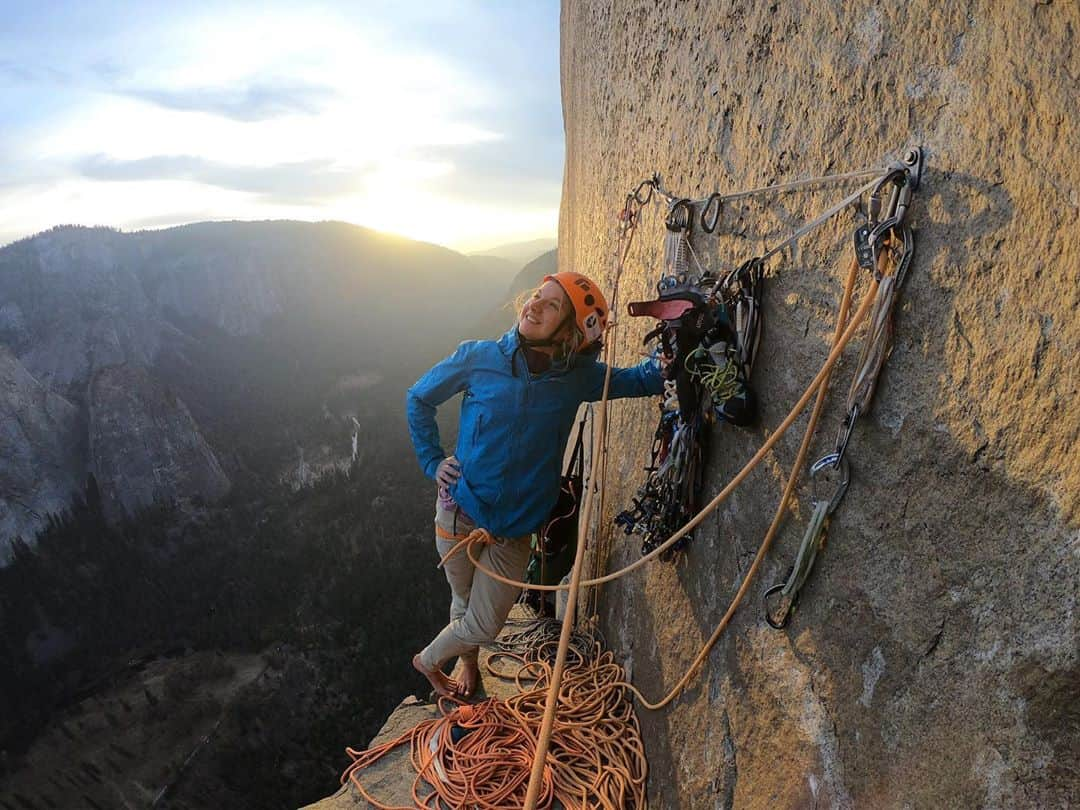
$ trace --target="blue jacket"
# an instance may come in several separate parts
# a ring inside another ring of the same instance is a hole
[[[529,373],[515,327],[498,340],[464,341],[453,354],[430,369],[407,391],[406,406],[410,433],[420,465],[427,477],[434,478],[439,463],[445,458],[435,418],[436,408],[458,392],[463,392],[457,445],[454,454],[460,463],[461,476],[450,491],[455,500],[476,523],[498,536],[520,536],[538,530],[554,505],[559,491],[563,453],[580,403],[601,399],[606,366],[591,355],[577,356],[573,366],[554,369],[535,375]],[[656,360],[646,360],[634,367],[612,369],[609,398],[638,397],[662,393],[663,383]]]

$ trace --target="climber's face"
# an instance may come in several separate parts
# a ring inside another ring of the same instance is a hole
[[[518,330],[523,337],[529,340],[558,340],[568,336],[568,331],[573,324],[571,303],[558,283],[554,281],[547,281],[525,302],[519,315]]]

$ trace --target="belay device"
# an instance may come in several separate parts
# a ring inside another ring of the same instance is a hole
[[[694,209],[690,200],[681,199],[671,202],[665,223],[664,274],[657,286],[658,299],[628,304],[629,315],[657,318],[658,324],[645,338],[646,345],[656,341],[655,352],[665,357],[665,388],[645,483],[633,499],[633,507],[617,515],[615,520],[627,533],[642,536],[642,553],[646,555],[689,520],[697,511],[706,453],[707,432],[702,428],[717,418],[745,427],[756,421],[756,402],[750,383],[753,360],[760,339],[763,262],[755,257],[719,279],[704,270],[697,276],[689,271],[690,240]],[[665,560],[693,538],[688,534],[666,553]],[[703,214],[703,227],[710,230]]]

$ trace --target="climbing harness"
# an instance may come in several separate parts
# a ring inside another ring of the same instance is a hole
[[[584,458],[584,432],[588,416],[587,409],[578,424],[577,435],[566,470],[561,479],[559,494],[555,504],[541,529],[533,535],[531,546],[532,551],[526,570],[525,583],[551,585],[560,582],[569,571],[575,554],[583,486]],[[540,591],[525,590],[525,602],[539,614],[554,615],[554,608]]]

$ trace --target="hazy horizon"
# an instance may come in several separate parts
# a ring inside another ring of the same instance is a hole
[[[508,5],[462,0],[427,8],[327,2],[298,11],[283,3],[197,4],[174,8],[142,8],[98,0],[88,3],[51,2],[8,9],[0,39],[0,210],[0,246],[65,223],[142,231],[205,221],[254,220],[342,221],[471,254],[504,244],[556,237],[564,151],[559,76],[559,6],[549,0]]]
[[[0,241],[0,251],[22,240],[35,238],[55,229],[69,228],[108,229],[124,234],[136,234],[146,232],[162,231],[209,223],[232,223],[247,224],[265,222],[296,222],[308,224],[338,223],[368,230],[381,235],[434,245],[467,256],[495,255],[498,251],[509,248],[519,248],[534,243],[550,243],[550,247],[543,247],[542,252],[557,248],[557,234],[540,235],[507,241],[482,241],[475,247],[458,247],[420,238],[416,238],[370,227],[362,223],[334,219],[263,218],[259,219],[221,218],[198,220],[165,225],[128,228],[102,223],[59,222],[36,231]]]

